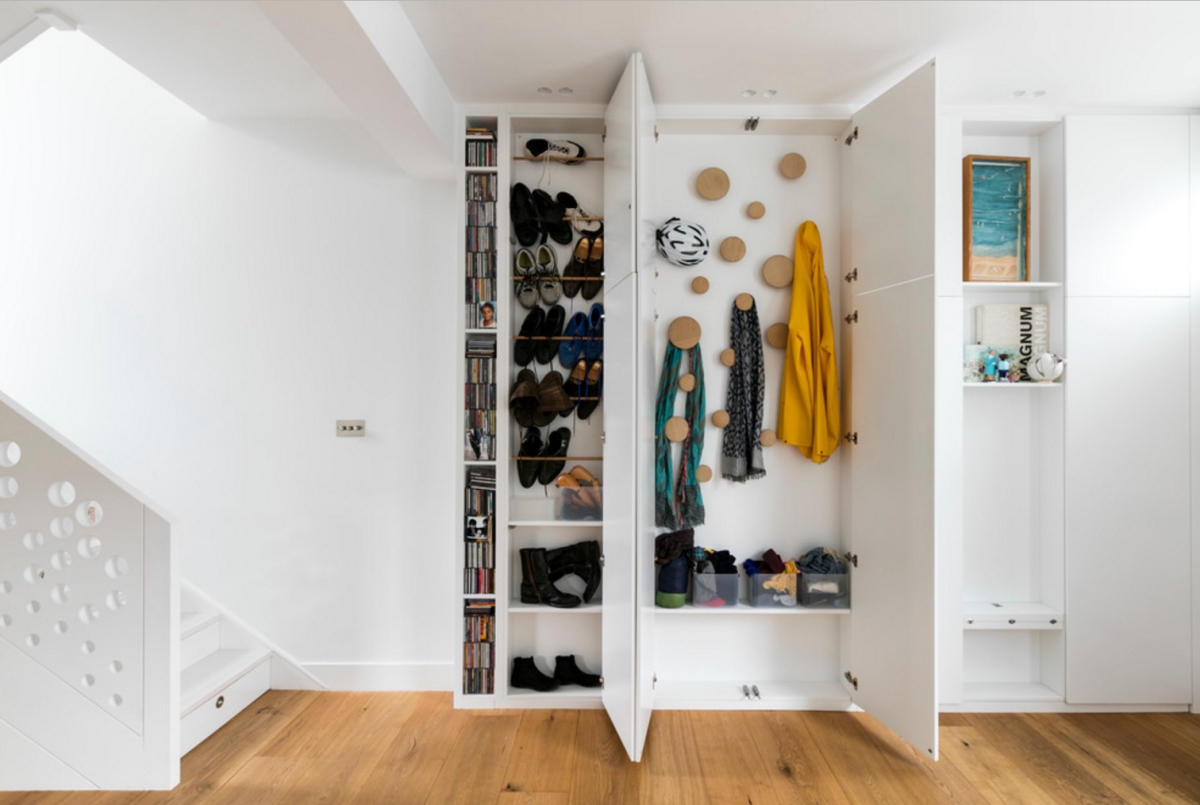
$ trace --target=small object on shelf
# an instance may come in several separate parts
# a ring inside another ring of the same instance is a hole
[[[656,606],[666,608],[682,608],[686,602],[686,596],[690,571],[690,565],[687,558],[681,555],[664,564],[659,571],[658,583],[655,600]]]
[[[969,155],[963,158],[963,210],[964,254],[963,281],[1026,281],[1030,280],[1029,263],[1030,239],[1030,158]]]
[[[713,425],[719,428],[724,428],[729,424],[730,418],[729,414],[724,410],[716,410],[712,416],[712,421]]]
[[[693,292],[700,295],[704,294],[709,290],[710,284],[707,278],[702,276],[694,278],[691,284],[691,288]]]
[[[759,573],[748,576],[750,606],[757,608],[790,608],[795,607],[797,602],[796,589],[798,574],[779,574]]]
[[[730,187],[730,180],[725,171],[716,167],[711,167],[702,171],[697,178],[696,185],[697,193],[703,198],[710,201],[722,199],[728,192]]]
[[[1027,371],[1029,375],[1035,382],[1044,383],[1051,383],[1061,377],[1065,367],[1066,360],[1055,353],[1043,352],[1032,359],[1027,365]]]
[[[553,678],[545,674],[538,669],[532,657],[514,657],[512,671],[509,680],[513,688],[530,689],[540,692],[549,692],[557,689],[559,685]]]
[[[560,519],[567,521],[597,521],[603,519],[602,495],[602,489],[598,487],[592,488],[586,488],[581,486],[577,488],[565,487],[561,489]]]
[[[801,154],[793,152],[787,154],[780,160],[779,167],[780,173],[786,178],[792,180],[800,178],[806,172],[806,160]]]
[[[789,286],[793,280],[794,266],[792,260],[782,255],[774,255],[766,260],[762,269],[763,280],[771,287],[782,288]]]
[[[761,701],[761,695],[757,685],[752,685],[751,688],[755,698]]]
[[[689,430],[689,426],[687,420],[682,417],[675,416],[668,419],[665,430],[666,438],[670,441],[676,443],[682,442],[687,437]]]
[[[750,310],[754,305],[754,297],[748,293],[740,293],[735,299],[735,304],[738,309],[744,312]]]
[[[735,263],[741,260],[745,256],[746,250],[746,246],[743,240],[735,236],[731,236],[724,239],[721,244],[719,250],[722,258],[728,262]]]
[[[577,165],[588,156],[583,146],[576,142],[568,140],[548,140],[541,138],[535,138],[527,141],[524,148],[526,155],[533,158],[552,159],[562,162],[567,165]]]
[[[706,230],[700,224],[671,217],[656,232],[656,248],[659,255],[675,266],[690,267],[700,264],[708,255],[710,246]]]
[[[849,608],[849,574],[813,574],[802,572],[800,576],[800,602],[802,606],[813,608]]]
[[[480,329],[495,329],[497,325],[495,314],[496,308],[496,303],[492,300],[488,300],[480,303],[479,310]]]
[[[774,430],[770,429],[763,429],[760,434],[760,443],[762,447],[769,447],[774,445],[777,440],[777,436]]]
[[[701,483],[707,483],[713,478],[713,471],[711,467],[702,464],[697,468],[696,477],[697,481]]]
[[[1001,353],[998,355],[997,370],[997,382],[1009,382],[1009,374],[1011,366],[1008,353]]]
[[[734,572],[730,574],[721,574],[713,572],[697,572],[693,574],[693,606],[714,608],[738,606],[738,593],[739,577],[734,567]]]
[[[765,206],[763,203],[756,201],[747,206],[747,216],[755,220],[760,219],[764,216],[766,211]]]
[[[679,389],[684,392],[691,392],[695,387],[696,381],[695,374],[688,373],[681,376],[678,381]]]
[[[727,367],[732,367],[736,360],[736,352],[732,349],[725,349],[719,354],[719,359],[722,364]]]
[[[668,339],[672,345],[681,350],[688,350],[697,345],[700,339],[701,331],[699,323],[694,319],[687,316],[681,316],[673,320],[668,329]]]
[[[785,348],[787,344],[788,332],[788,325],[785,323],[776,323],[767,328],[766,335],[766,340],[769,346],[780,349]]]

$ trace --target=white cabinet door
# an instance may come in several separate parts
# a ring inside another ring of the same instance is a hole
[[[853,701],[922,751],[937,757],[934,429],[935,415],[935,115],[936,76],[931,62],[857,114],[847,161],[851,260],[858,273],[852,307],[858,321],[846,331],[853,347],[847,430],[857,434],[857,444],[844,445],[851,457],[848,545],[859,561],[852,575],[848,670],[856,682]]]
[[[1189,121],[1187,116],[1068,116],[1065,131],[1066,173],[1067,294],[1074,296],[1187,296],[1190,291],[1189,262]]]
[[[1169,298],[1068,298],[1066,320],[1070,350],[1066,376],[1066,699],[1072,704],[1177,704],[1191,701],[1190,583],[1189,300]]]
[[[935,179],[936,71],[931,61],[865,107],[854,117],[850,182],[851,210],[849,225],[853,267],[858,269],[857,281],[851,285],[856,293],[864,293],[935,273]],[[854,244],[863,245],[867,252],[856,251]]]
[[[630,757],[636,759],[641,752],[636,737],[636,527],[638,486],[637,435],[638,388],[636,371],[639,318],[637,305],[635,213],[634,209],[636,121],[635,111],[636,59],[632,58],[607,108],[604,174],[605,255],[606,272],[604,294],[605,320],[603,374],[604,451],[604,504],[603,549],[605,559],[603,588],[604,608],[602,617],[603,703]]]

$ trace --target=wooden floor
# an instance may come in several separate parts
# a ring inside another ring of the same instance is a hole
[[[449,693],[329,693],[271,691],[183,759],[181,787],[164,793],[0,794],[0,804],[227,803],[463,803],[467,805],[568,805],[572,803],[697,803],[753,805],[896,803],[1200,803],[1200,717],[1181,714],[1119,715],[944,715],[940,727],[942,759],[935,764],[863,714],[804,712],[659,712],[654,715],[642,764],[630,763],[603,711],[455,711]]]

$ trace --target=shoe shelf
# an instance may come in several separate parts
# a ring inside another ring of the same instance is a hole
[[[665,710],[707,709],[712,710],[773,710],[790,709],[843,711],[854,708],[850,696],[841,683],[830,681],[771,681],[745,680],[689,681],[660,679],[655,686],[654,708]],[[758,686],[759,696],[754,696],[751,686]],[[748,698],[743,691],[743,686],[752,690]]]
[[[514,615],[537,614],[558,614],[591,615],[600,614],[602,610],[602,602],[596,599],[589,603],[585,603],[573,608],[562,608],[545,605],[526,604],[518,602],[510,602],[508,606],[508,613]]]
[[[508,523],[510,529],[519,527],[526,528],[567,528],[584,527],[599,528],[603,527],[603,521],[587,520],[510,520]]]
[[[830,615],[837,616],[850,614],[851,608],[823,608],[798,606],[792,607],[753,607],[745,600],[740,600],[738,606],[722,607],[711,607],[687,605],[680,608],[654,607],[655,615],[671,617],[701,616],[705,617],[716,616],[728,617],[733,616],[771,616],[775,617],[818,616]]]
[[[563,462],[564,461],[603,461],[603,457],[592,457],[568,455],[564,457],[560,456],[513,456],[513,460],[529,462],[538,461],[542,462],[551,461]],[[571,398],[586,400],[591,398]]]
[[[1050,382],[1018,382],[1014,383],[1010,382],[967,382],[963,381],[963,388],[982,388],[1031,389],[1044,390],[1062,388],[1064,384],[1058,381]]]
[[[1027,630],[1063,630],[1064,614],[1061,608],[1053,607],[1039,602],[963,602],[963,629]]]
[[[983,292],[988,293],[1029,292],[1040,292],[1063,287],[1062,282],[962,282],[962,290],[967,293]]]
[[[541,709],[599,709],[602,705],[602,689],[588,689],[576,687],[569,687],[547,692],[539,692],[531,690],[510,688],[507,698],[512,707],[518,708]]]
[[[604,162],[604,157],[578,157],[530,156],[518,155],[510,158],[514,161],[539,162]]]
[[[1039,682],[981,682],[977,683],[963,683],[963,702],[992,702],[996,703],[1013,702],[1027,703],[1032,702],[1061,703],[1065,700],[1062,694]]]

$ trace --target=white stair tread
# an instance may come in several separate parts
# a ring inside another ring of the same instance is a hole
[[[220,614],[216,612],[183,612],[181,615],[181,639],[186,638],[214,623],[220,620]]]
[[[270,649],[224,649],[214,652],[193,665],[183,670],[181,681],[181,715],[185,716],[228,685],[271,657]]]

